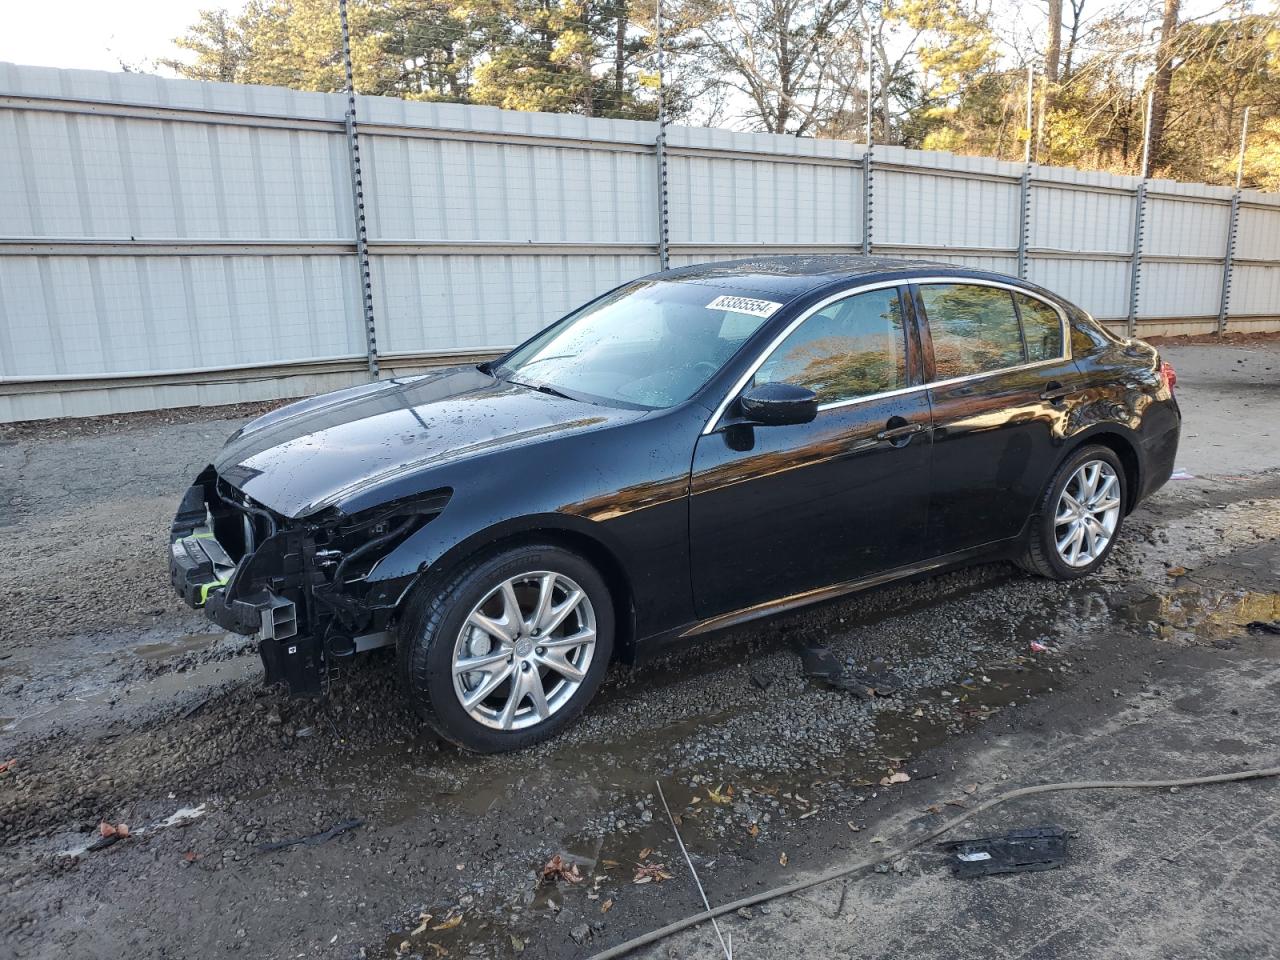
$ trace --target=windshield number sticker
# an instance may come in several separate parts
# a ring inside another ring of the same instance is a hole
[[[766,318],[771,316],[783,305],[775,302],[738,296],[722,295],[707,304],[707,309],[714,310],[720,310]]]

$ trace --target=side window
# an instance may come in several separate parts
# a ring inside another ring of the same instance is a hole
[[[787,382],[814,390],[820,403],[836,402],[901,388],[907,385],[903,314],[898,289],[891,288],[859,294],[834,302],[807,319],[788,336],[757,371],[756,383]]]
[[[1026,362],[1023,342],[1010,291],[999,288],[965,284],[924,284],[920,288],[932,339],[937,380],[944,380],[1021,365]]]
[[[1063,356],[1062,324],[1057,310],[1045,302],[1022,294],[1014,294],[1023,325],[1029,362],[1054,359]]]

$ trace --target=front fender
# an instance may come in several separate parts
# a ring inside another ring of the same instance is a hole
[[[448,569],[463,559],[484,550],[497,542],[526,534],[545,532],[566,532],[587,538],[599,544],[617,558],[623,553],[623,545],[600,523],[569,514],[552,513],[512,516],[476,529],[474,523],[462,519],[464,511],[446,509],[440,516],[416,532],[380,561],[369,574],[369,582],[393,581],[437,569]]]

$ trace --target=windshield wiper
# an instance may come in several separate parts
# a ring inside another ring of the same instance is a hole
[[[576,399],[568,394],[546,383],[526,383],[508,377],[506,382],[540,392],[549,395],[572,400]]]

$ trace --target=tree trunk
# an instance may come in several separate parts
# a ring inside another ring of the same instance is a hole
[[[1074,54],[1079,35],[1085,0],[1070,0],[1073,16],[1073,20],[1065,52],[1063,65],[1060,75],[1061,82],[1069,82],[1072,74]]]
[[[1168,100],[1174,68],[1173,63],[1173,43],[1179,19],[1180,0],[1164,0],[1161,34],[1154,77],[1150,119],[1149,169],[1158,169],[1164,162],[1164,144],[1165,126],[1168,110]]]
[[[625,72],[625,41],[628,22],[628,10],[625,0],[619,0],[617,7],[617,17],[614,58],[614,93],[616,109],[621,113],[623,107]]]
[[[1048,30],[1044,71],[1044,85],[1041,108],[1037,131],[1037,145],[1046,143],[1045,123],[1047,117],[1054,108],[1059,78],[1059,69],[1061,57],[1062,11],[1062,0],[1048,0]]]

